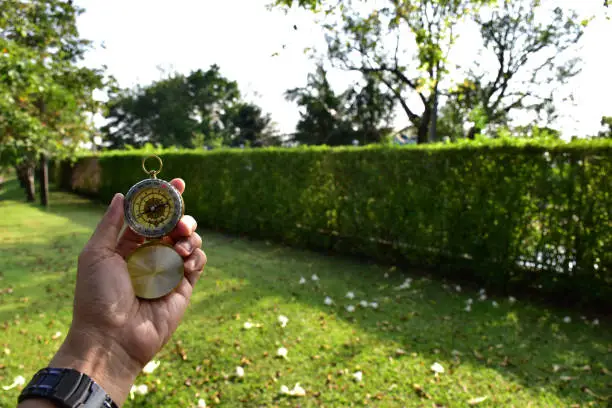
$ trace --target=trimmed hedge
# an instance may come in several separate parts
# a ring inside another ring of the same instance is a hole
[[[612,142],[600,140],[567,144],[525,142],[394,147],[269,149],[202,151],[156,151],[164,159],[163,179],[182,177],[188,185],[184,195],[188,214],[194,215],[202,227],[283,241],[292,245],[366,256],[380,261],[430,267],[445,275],[466,277],[492,288],[504,290],[531,289],[543,294],[562,296],[568,301],[604,306],[612,304]],[[126,151],[81,158],[74,166],[64,163],[57,171],[64,187],[108,201],[116,191],[126,193],[130,186],[145,176],[140,167],[141,157],[152,152]]]

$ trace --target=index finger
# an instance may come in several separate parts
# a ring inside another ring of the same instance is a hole
[[[176,178],[170,181],[170,184],[178,190],[179,194],[181,194],[182,195],[185,189],[185,182],[183,179],[179,178]]]

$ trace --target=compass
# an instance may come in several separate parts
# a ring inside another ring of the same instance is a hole
[[[142,168],[150,177],[139,182],[131,187],[125,197],[124,204],[125,223],[137,234],[149,240],[130,255],[126,260],[135,294],[139,297],[147,299],[152,299],[164,296],[176,288],[183,278],[183,260],[170,245],[165,244],[161,239],[174,229],[184,214],[184,203],[181,195],[169,182],[156,178],[163,166],[162,159],[154,155],[143,159]],[[156,170],[149,170],[146,165],[147,159],[156,159],[160,167]]]

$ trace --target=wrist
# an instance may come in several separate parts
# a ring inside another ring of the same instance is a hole
[[[118,406],[122,405],[126,400],[135,379],[142,369],[142,365],[131,358],[117,342],[107,336],[95,334],[85,331],[78,331],[71,329],[64,342],[49,364],[53,368],[71,368],[89,376],[93,380],[109,395]]]

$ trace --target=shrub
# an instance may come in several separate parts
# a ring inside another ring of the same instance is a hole
[[[165,161],[161,178],[183,177],[187,184],[185,198],[187,212],[195,216],[202,227],[282,241],[292,245],[366,256],[379,261],[429,267],[447,276],[469,278],[493,288],[510,291],[520,288],[533,289],[543,294],[563,296],[567,301],[605,305],[612,303],[612,142],[600,140],[575,142],[567,144],[556,142],[508,141],[403,147],[326,148],[322,147],[287,149],[282,148],[210,151],[158,151]],[[107,153],[80,159],[75,166],[60,166],[59,175],[67,187],[108,200],[117,191],[125,193],[131,185],[145,176],[140,169],[141,158],[150,152],[132,151]]]

